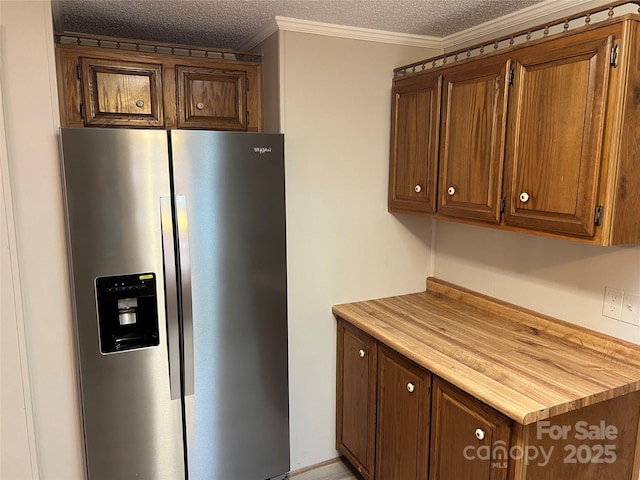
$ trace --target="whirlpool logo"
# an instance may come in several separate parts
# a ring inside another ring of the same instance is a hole
[[[254,152],[259,154],[270,153],[272,152],[272,148],[270,147],[254,147]]]

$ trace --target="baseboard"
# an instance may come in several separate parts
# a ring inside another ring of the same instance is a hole
[[[331,459],[312,465],[290,472],[289,475],[290,478],[307,472],[319,468],[335,463],[342,461],[342,457],[340,456],[335,458]]]

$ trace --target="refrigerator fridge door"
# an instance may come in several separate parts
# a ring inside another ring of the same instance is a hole
[[[190,268],[181,272],[184,337],[186,434],[189,478],[196,479],[260,480],[281,475],[289,470],[288,385],[287,358],[285,218],[283,136],[275,135],[181,130],[171,132],[172,155],[180,256],[181,262],[190,263]]]
[[[176,351],[168,352],[165,307],[162,234],[161,227],[165,228],[165,241],[171,242],[172,231],[171,204],[164,199],[164,220],[161,225],[161,197],[170,197],[168,143],[166,131],[103,129],[65,129],[61,132],[76,335],[78,347],[88,477],[92,480],[135,479],[184,479],[184,457],[179,375],[173,379],[176,400],[171,400],[168,358],[170,353],[179,360]],[[176,298],[166,298],[167,305],[177,305]],[[177,280],[168,278],[169,285]]]

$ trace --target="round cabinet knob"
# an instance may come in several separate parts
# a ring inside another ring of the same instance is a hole
[[[456,191],[454,187],[452,186],[451,186],[447,189],[447,193],[451,196],[453,196],[454,195]]]
[[[415,386],[412,383],[408,383],[407,386],[407,390],[411,393],[415,390]]]
[[[479,428],[475,430],[475,435],[478,440],[484,440],[486,435],[484,431],[481,429]]]
[[[524,192],[520,194],[519,198],[521,202],[526,203],[529,199],[530,197],[528,193]]]
[[[199,110],[202,110],[204,107],[204,103],[200,102],[196,104],[196,108]]]
[[[422,191],[422,187],[420,185],[416,185],[414,188],[414,189],[416,193],[420,193]]]
[[[361,349],[360,351],[359,349],[359,355],[361,358],[365,357],[366,352],[365,351]]]
[[[142,108],[144,105],[144,101],[142,100],[137,100],[136,103],[135,103],[138,108]]]

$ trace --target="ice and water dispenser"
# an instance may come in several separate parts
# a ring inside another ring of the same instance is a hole
[[[152,273],[141,273],[137,274],[103,277],[98,277],[95,281],[100,342],[100,349],[103,354],[118,352],[159,345],[158,313],[156,287],[156,276]]]

